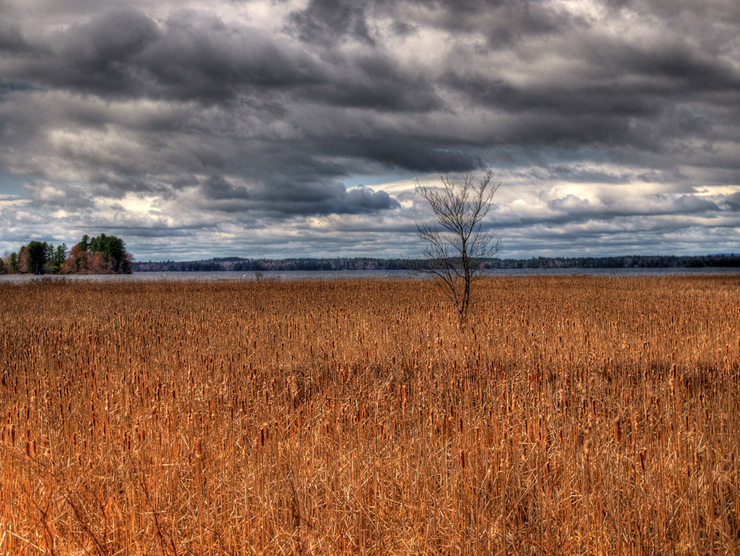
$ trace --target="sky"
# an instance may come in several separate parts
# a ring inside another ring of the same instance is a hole
[[[156,0],[0,0],[0,255],[35,240],[72,245],[83,235],[113,234],[123,239],[136,260],[189,260],[219,256],[268,257],[414,257],[421,251],[415,224],[433,221],[428,205],[414,193],[414,184],[437,185],[443,175],[457,182],[492,168],[499,187],[484,225],[503,242],[501,257],[740,253],[740,4],[735,0]]]

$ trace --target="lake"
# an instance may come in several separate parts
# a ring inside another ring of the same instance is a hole
[[[45,279],[60,280],[58,279],[92,281],[136,281],[159,280],[182,281],[280,281],[313,280],[378,279],[412,279],[426,276],[403,270],[368,270],[356,271],[338,270],[334,271],[204,271],[180,272],[142,272],[126,275],[6,275],[0,276],[0,283]],[[611,277],[657,277],[679,275],[697,275],[740,274],[740,268],[710,267],[701,268],[636,268],[580,269],[512,269],[487,271],[485,275],[510,277],[525,276],[554,276],[585,275]]]

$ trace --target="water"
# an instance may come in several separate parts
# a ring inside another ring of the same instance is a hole
[[[381,279],[411,279],[429,277],[404,270],[369,270],[353,271],[340,270],[336,271],[207,271],[181,272],[143,272],[126,275],[46,275],[42,276],[24,275],[0,275],[0,283],[34,280],[105,281],[121,282],[166,280],[172,281],[281,281],[316,280]],[[583,275],[611,277],[658,277],[678,275],[706,275],[729,274],[740,276],[740,268],[706,267],[702,268],[627,268],[605,269],[514,269],[486,271],[487,276],[521,277],[526,276],[560,276]]]

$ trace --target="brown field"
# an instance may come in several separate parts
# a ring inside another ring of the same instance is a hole
[[[41,281],[0,285],[0,554],[99,555],[412,554],[739,554],[740,544],[740,277],[633,278],[539,277],[479,281],[469,327],[464,334],[456,328],[454,311],[430,282],[413,281],[107,283]]]

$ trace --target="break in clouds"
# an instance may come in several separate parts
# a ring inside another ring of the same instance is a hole
[[[13,250],[32,239],[73,244],[83,233],[120,235],[138,260],[233,255],[254,257],[415,255],[418,248],[414,222],[432,217],[413,191],[415,179],[431,184],[443,173],[457,178],[492,166],[501,185],[489,220],[504,241],[503,256],[658,253],[690,254],[740,251],[740,7],[736,0],[529,0],[369,0],[139,1],[61,0],[0,0],[0,250]]]

